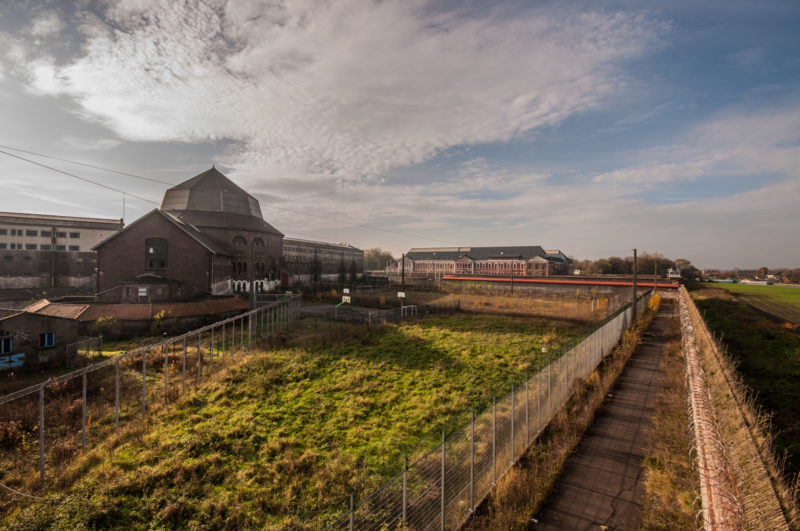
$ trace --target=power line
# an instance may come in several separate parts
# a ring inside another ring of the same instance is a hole
[[[161,204],[151,200],[102,183],[61,170],[26,158],[21,156],[6,152],[0,149],[0,153],[25,161],[38,166],[43,167],[86,182],[129,196],[157,205]]]
[[[415,235],[394,230],[346,221],[342,219],[303,212],[267,204],[267,207],[300,215],[312,217],[372,230],[385,232],[402,236],[424,239],[452,246],[452,242],[442,240],[425,236]],[[28,162],[101,187],[157,205],[161,204],[151,200],[123,190],[65,171],[29,159],[0,149],[0,153]],[[93,168],[142,179],[168,185],[173,185],[171,183],[105,168],[93,165],[38,153],[8,146],[0,144],[0,148],[8,149],[25,153]]]
[[[403,236],[425,239],[449,245],[453,245],[452,242],[446,241],[424,236],[413,235],[411,234],[373,226],[350,222],[340,219],[304,212],[296,211],[291,209],[270,205],[266,205],[267,207],[300,215],[308,216],[350,225],[367,229],[386,232]]]
[[[173,186],[173,183],[120,171],[102,167],[86,163],[71,160],[49,155],[10,146],[0,144],[0,148],[16,151],[41,157],[60,161],[109,172],[157,183]]]

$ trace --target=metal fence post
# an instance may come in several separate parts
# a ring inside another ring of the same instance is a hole
[[[119,359],[116,360],[115,367],[115,434],[118,434],[119,430]]]
[[[197,334],[197,381],[199,383],[202,377],[202,358],[201,341],[202,337],[200,331]]]
[[[102,356],[103,344],[103,336],[101,335],[99,336],[98,351],[98,355]]]
[[[349,529],[350,531],[354,531],[355,527],[354,516],[354,493],[350,492],[350,500],[349,523]]]
[[[525,374],[525,434],[526,446],[530,443],[529,428],[529,379],[527,371]]]
[[[215,350],[215,340],[214,331],[214,327],[212,324],[211,333],[211,337],[210,342],[211,344],[210,353],[212,361],[213,361]]]
[[[404,456],[403,461],[402,493],[402,528],[404,531],[407,527],[407,480],[408,464],[408,460],[407,456]]]
[[[252,319],[253,315],[252,312],[248,314],[248,348],[252,347],[251,346],[252,336]]]
[[[143,351],[142,360],[142,418],[144,419],[146,415],[146,368],[147,348]]]
[[[492,461],[492,484],[495,485],[497,480],[496,473],[496,432],[496,395],[493,395],[492,425],[492,452],[493,456]]]
[[[45,477],[44,445],[44,423],[45,419],[44,414],[44,385],[42,385],[39,390],[39,457],[40,479],[42,486],[44,485]]]
[[[537,374],[537,401],[538,423],[538,432],[536,433],[541,433],[542,425],[541,395],[541,378],[542,372],[540,367]]]
[[[182,393],[185,393],[186,379],[186,369],[187,347],[187,339],[185,335],[183,338],[183,344],[182,367]]]
[[[240,348],[244,348],[244,318],[242,315],[241,319],[240,334]]]
[[[168,375],[168,357],[170,344],[165,344],[162,349],[164,354],[164,390],[163,392],[164,396],[164,400],[165,406],[167,403],[167,397]]]
[[[474,512],[475,507],[474,496],[474,449],[475,427],[475,414],[474,409],[471,412],[471,422],[470,445],[470,488],[469,492],[470,506],[470,513]]]
[[[226,323],[222,323],[222,362],[223,366],[225,365],[225,361],[226,347],[227,349],[226,342],[226,327],[227,327]]]
[[[441,460],[441,515],[440,517],[441,523],[440,527],[442,531],[445,531],[445,513],[446,509],[445,492],[446,455],[445,434],[445,429],[442,427]]]
[[[515,458],[514,429],[515,425],[514,421],[515,413],[515,383],[512,379],[511,394],[511,417],[510,446],[511,450],[510,454],[511,460],[511,464],[513,465]]]
[[[87,373],[83,371],[82,378],[82,423],[81,432],[82,452],[85,453],[86,449],[86,416],[87,418],[86,410],[87,388]]]

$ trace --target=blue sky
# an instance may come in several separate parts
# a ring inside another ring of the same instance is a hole
[[[543,245],[582,259],[631,254],[631,248],[687,258],[700,267],[800,267],[800,20],[797,1],[775,2],[560,2],[290,1],[210,0],[184,4],[140,0],[124,2],[8,2],[0,11],[0,144],[152,178],[154,182],[3,149],[153,201],[125,198],[127,223],[155,207],[168,187],[215,165],[260,199],[265,218],[288,235],[390,249],[397,254],[417,245]],[[122,195],[0,153],[0,210],[110,217],[122,217]]]

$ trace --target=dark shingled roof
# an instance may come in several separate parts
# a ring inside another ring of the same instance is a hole
[[[284,235],[264,220],[258,200],[244,190],[216,169],[212,168],[170,189],[165,193],[161,208],[182,222],[201,230],[205,228],[237,229],[268,232],[279,236]]]
[[[262,218],[260,207],[256,199],[216,169],[212,168],[168,190],[165,194],[161,206],[162,210],[192,210],[226,212]]]
[[[464,255],[474,260],[486,260],[492,258],[514,258],[526,260],[536,257],[549,257],[541,246],[507,246],[505,247],[472,247],[433,249],[412,249],[405,255],[409,260],[456,260]]]

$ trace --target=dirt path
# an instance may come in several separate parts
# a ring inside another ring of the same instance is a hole
[[[575,452],[567,461],[564,470],[553,491],[530,529],[541,530],[560,530],[639,529],[642,518],[642,505],[645,497],[642,464],[647,446],[647,434],[652,421],[654,401],[659,391],[661,376],[659,368],[665,342],[663,336],[676,309],[674,304],[663,304],[642,344],[632,356]]]

